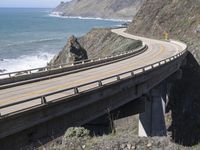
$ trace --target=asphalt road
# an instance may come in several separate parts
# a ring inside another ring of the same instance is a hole
[[[0,90],[0,106],[23,100],[34,97],[49,93],[60,90],[76,86],[101,79],[135,69],[145,66],[172,56],[184,50],[185,50],[186,46],[180,42],[170,42],[162,41],[140,37],[128,34],[123,31],[126,29],[113,29],[112,32],[123,36],[128,38],[142,40],[148,47],[147,51],[139,55],[122,61],[92,69],[59,77],[38,82],[23,85],[6,89]],[[37,104],[41,102],[38,100],[35,101],[1,110],[0,111],[1,114],[5,114],[11,112]],[[52,99],[68,95],[74,91],[68,91],[70,92],[65,92],[58,95],[55,95],[47,98],[48,101],[51,101]],[[90,88],[97,85],[92,85],[83,88]]]

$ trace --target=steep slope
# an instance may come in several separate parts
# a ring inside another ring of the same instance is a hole
[[[61,2],[59,6],[58,6],[52,11],[57,12],[61,12],[59,13],[65,16],[72,16],[91,17],[97,17],[111,19],[126,19],[130,20],[135,15],[142,4],[143,0],[72,0],[72,1],[64,3],[65,2]]]
[[[110,29],[94,29],[82,37],[78,39],[79,43],[86,49],[88,53],[88,57],[92,59],[92,58],[96,58],[110,56],[114,54],[122,52],[127,51],[133,50],[142,45],[142,42],[140,41],[129,39],[125,38],[114,33],[112,33]]]
[[[200,1],[198,0],[188,1],[190,0],[161,0],[163,1],[157,0],[146,0],[145,4],[143,5],[134,19],[131,25],[129,26],[128,31],[129,33],[145,35],[146,36],[163,38],[163,33],[164,31],[168,32],[171,38],[182,40],[186,42],[191,46],[192,45],[196,45],[193,47],[199,46],[198,42],[200,38]],[[200,64],[200,50],[198,47],[196,50],[192,48],[193,49],[189,49],[193,54],[196,58],[196,59]]]
[[[127,32],[134,34],[157,38],[163,38],[163,32],[165,31],[169,33],[170,38],[182,40],[188,44],[188,49],[190,52],[187,57],[187,65],[183,66],[182,70],[183,72],[183,78],[180,80],[176,80],[171,90],[170,101],[170,107],[169,107],[172,111],[172,125],[170,129],[172,132],[172,137],[175,141],[188,146],[196,144],[200,141],[200,127],[199,129],[200,121],[200,65],[199,67],[200,61],[200,1],[196,0],[188,1],[190,0],[146,0],[131,24],[129,26]]]

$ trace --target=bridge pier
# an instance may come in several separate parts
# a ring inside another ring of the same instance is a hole
[[[145,106],[145,112],[139,115],[139,136],[143,137],[154,136],[166,136],[166,132],[165,117],[164,118],[165,110],[165,104],[167,99],[166,95],[167,91],[167,87],[165,82],[164,82],[152,89],[146,97]]]

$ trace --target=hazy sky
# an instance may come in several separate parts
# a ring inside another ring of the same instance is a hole
[[[5,0],[0,0],[0,7],[37,7],[50,8],[48,7],[52,8],[58,5],[62,0]],[[64,1],[70,1],[68,0],[63,0]]]

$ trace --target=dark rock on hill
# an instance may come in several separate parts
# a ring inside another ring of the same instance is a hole
[[[67,43],[61,52],[52,59],[49,65],[56,65],[66,63],[74,63],[72,62],[88,59],[87,52],[79,43],[77,40],[77,38],[73,36],[71,36],[68,41]]]
[[[143,0],[72,0],[72,1],[64,3],[65,2],[61,2],[59,6],[58,6],[52,11],[57,12],[58,12],[62,15],[67,16],[74,16],[89,17],[93,17],[98,18],[98,17],[102,18],[113,19],[125,19],[132,20],[132,17],[135,15],[142,4],[143,2]]]
[[[181,144],[189,146],[196,144],[200,141],[200,65],[200,23],[200,0],[194,0],[190,1],[188,0],[146,0],[144,4],[141,8],[131,24],[129,26],[127,32],[134,34],[157,38],[163,38],[163,31],[169,32],[170,38],[181,40],[187,43],[189,47],[187,48],[190,52],[187,57],[187,65],[183,66],[182,70],[183,72],[183,78],[176,81],[171,90],[170,103],[170,108],[172,112],[172,126],[171,124],[172,137],[175,141]]]

